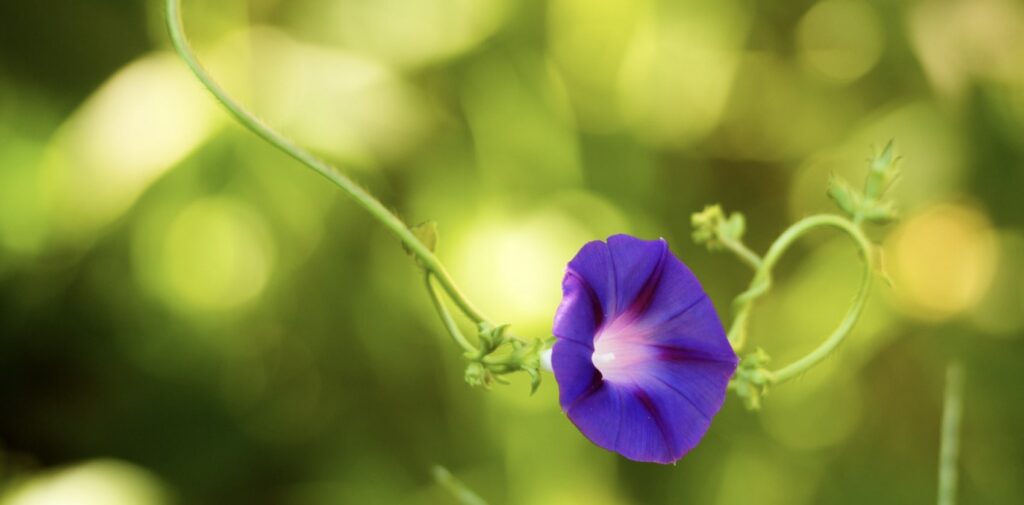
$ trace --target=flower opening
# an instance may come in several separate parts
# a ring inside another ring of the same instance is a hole
[[[724,400],[727,385],[738,363],[713,306],[692,272],[669,251],[665,240],[644,241],[627,235],[614,235],[605,242],[596,241],[586,244],[569,264],[563,282],[563,299],[555,317],[554,332],[557,339],[552,354],[552,367],[559,386],[561,408],[586,437],[599,446],[638,461],[668,463],[676,461],[698,444]]]

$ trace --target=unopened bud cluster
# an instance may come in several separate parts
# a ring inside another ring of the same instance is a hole
[[[694,229],[693,234],[693,240],[699,244],[704,244],[711,250],[721,249],[728,243],[737,243],[741,241],[746,227],[746,222],[744,217],[741,213],[735,212],[727,216],[721,206],[716,204],[705,207],[703,211],[691,215],[691,222]]]
[[[869,222],[877,224],[883,224],[899,218],[894,202],[883,200],[883,197],[898,179],[900,174],[898,167],[900,158],[894,154],[893,142],[891,140],[870,162],[870,168],[862,191],[856,190],[850,183],[838,176],[833,175],[829,183],[828,195],[844,212],[853,218],[855,222]]]

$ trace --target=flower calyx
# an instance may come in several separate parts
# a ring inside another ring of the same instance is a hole
[[[743,357],[729,386],[743,401],[748,410],[760,410],[762,397],[767,394],[769,386],[774,382],[774,376],[767,366],[772,359],[763,349],[759,348],[757,350]]]
[[[531,377],[531,394],[535,393],[540,384],[540,355],[545,343],[543,339],[524,340],[507,332],[508,324],[495,325],[487,322],[478,324],[478,338],[480,345],[478,352],[465,354],[466,359],[470,361],[465,372],[465,379],[468,384],[488,388],[494,383],[509,384],[502,376],[517,372],[524,372]]]

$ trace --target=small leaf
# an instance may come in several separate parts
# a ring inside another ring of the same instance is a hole
[[[438,224],[434,221],[427,221],[410,228],[416,238],[430,251],[435,253],[438,241]]]
[[[485,354],[488,354],[498,348],[505,340],[505,332],[510,325],[506,323],[495,326],[488,323],[481,323],[479,326],[479,340],[483,343]]]
[[[876,155],[872,161],[871,166],[871,170],[874,172],[881,172],[889,169],[889,168],[896,160],[894,157],[894,139],[890,139],[879,154]]]
[[[729,238],[737,242],[741,241],[745,231],[746,222],[743,213],[735,212],[730,215],[725,223],[721,226],[720,231],[721,235]]]
[[[535,394],[539,387],[541,382],[541,376],[538,370],[534,368],[525,368],[524,371],[530,376],[531,380],[531,395]]]
[[[426,249],[432,253],[436,250],[438,239],[437,223],[433,221],[428,221],[409,228],[416,238]],[[404,241],[402,246],[406,253],[413,257],[421,267],[425,267],[423,259],[410,248]]]

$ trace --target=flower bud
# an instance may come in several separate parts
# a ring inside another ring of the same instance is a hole
[[[694,213],[691,217],[691,222],[694,228],[692,237],[697,244],[706,244],[709,249],[717,249],[722,247],[724,241],[740,242],[745,231],[745,217],[740,213],[733,213],[727,217],[720,205],[706,206],[702,212]]]

